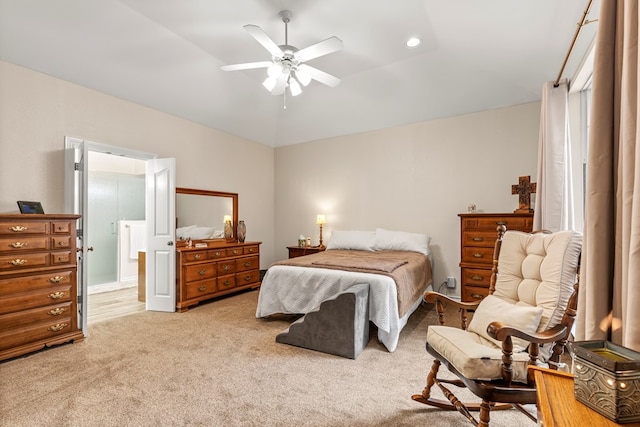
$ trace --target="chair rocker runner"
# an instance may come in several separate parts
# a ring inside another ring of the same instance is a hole
[[[506,231],[505,225],[500,225],[494,250],[492,274],[488,296],[477,302],[460,302],[435,292],[426,292],[423,299],[436,305],[440,325],[428,326],[426,349],[435,359],[427,376],[426,385],[421,394],[413,395],[412,400],[447,410],[459,410],[474,426],[489,427],[490,411],[515,407],[535,422],[536,418],[521,405],[537,403],[534,380],[527,370],[528,365],[547,365],[552,369],[557,369],[573,325],[577,307],[579,272],[582,235],[574,231],[525,233],[517,231]],[[463,403],[449,390],[448,385],[467,388],[481,399],[481,403]],[[458,309],[461,323],[460,328],[444,326],[444,305]],[[438,378],[438,371],[442,363],[459,378],[454,380]],[[433,398],[431,393],[435,384],[448,400]],[[471,411],[479,411],[479,420],[475,419]],[[473,315],[467,326],[468,315],[471,311]]]

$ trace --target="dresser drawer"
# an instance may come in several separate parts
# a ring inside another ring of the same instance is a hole
[[[495,231],[466,231],[462,233],[462,245],[466,247],[467,246],[478,247],[491,247],[493,248],[498,237],[498,233]]]
[[[217,274],[220,276],[235,273],[236,271],[236,260],[232,259],[233,260],[227,260],[216,263],[217,269]]]
[[[489,294],[489,288],[482,287],[468,286],[463,286],[462,289],[462,301],[469,302],[482,300],[484,298]]]
[[[64,249],[72,247],[71,242],[71,237],[67,235],[68,236],[53,236],[51,240],[52,240],[52,244],[51,249]]]
[[[216,277],[211,279],[203,280],[201,281],[188,283],[186,286],[186,298],[189,299],[193,298],[197,298],[213,293],[217,290],[217,281]]]
[[[49,249],[50,238],[46,237],[14,236],[16,237],[6,237],[0,238],[0,252],[4,252],[15,253],[23,251],[45,250]]]
[[[236,276],[234,275],[229,275],[225,276],[222,276],[218,278],[217,287],[218,291],[222,291],[234,288],[236,287]]]
[[[196,251],[192,252],[184,252],[183,255],[184,262],[188,262],[186,263],[192,262],[203,261],[207,260],[207,251]]]
[[[30,253],[7,255],[0,256],[0,271],[5,271],[25,269],[27,268],[42,267],[50,265],[50,254],[46,251],[41,253]]]
[[[494,248],[492,247],[463,247],[462,250],[462,262],[470,263],[485,264],[489,265],[492,264]]]
[[[492,273],[491,269],[462,268],[461,270],[462,282],[463,286],[474,286],[489,287]]]
[[[70,301],[72,293],[70,286],[58,286],[50,288],[41,288],[28,291],[2,295],[0,302],[0,314],[4,314],[32,308],[47,306]]]
[[[213,250],[209,250],[207,253],[208,255],[208,259],[216,259],[225,258],[227,255],[227,250],[225,249],[217,249]]]
[[[4,222],[0,222],[0,234],[22,235],[29,234],[47,234],[49,222],[39,222],[17,221],[10,221],[6,222],[2,221]]]
[[[45,274],[27,275],[16,278],[8,279],[0,279],[0,298],[10,293],[21,292],[39,288],[52,288],[56,286],[66,285],[69,286],[76,281],[76,275],[75,270],[63,270],[61,271],[57,271],[49,272]]]
[[[44,339],[55,338],[55,337],[72,331],[73,324],[71,318],[67,317],[52,319],[48,321],[30,324],[22,327],[9,329],[0,333],[0,350],[3,350],[21,345]]]
[[[51,224],[51,233],[54,234],[68,234],[71,232],[72,228],[72,222],[68,221],[53,221]]]
[[[236,271],[241,272],[249,270],[258,269],[259,267],[259,257],[249,257],[238,259],[236,261]]]
[[[237,286],[241,286],[245,285],[259,282],[260,274],[259,270],[255,270],[251,271],[243,272],[236,274],[236,282]]]
[[[52,252],[51,255],[51,265],[66,264],[74,263],[76,259],[72,258],[72,253],[69,251],[62,252],[58,251],[56,252]]]
[[[482,230],[495,232],[497,238],[497,227],[504,224],[508,230],[513,230],[530,231],[532,227],[532,217],[488,217],[480,217],[464,218],[463,217],[461,227],[462,225],[463,230]]]
[[[0,331],[23,326],[28,324],[46,322],[56,319],[68,318],[75,314],[72,311],[72,304],[70,301],[63,303],[42,307],[1,315],[0,316]]]
[[[240,247],[234,247],[236,248],[231,248],[227,249],[227,255],[230,256],[237,256],[245,254],[244,253],[244,249],[246,248]]]
[[[200,264],[190,265],[185,268],[185,279],[187,282],[198,281],[215,277],[216,275],[216,267],[215,263],[204,263]]]
[[[245,247],[244,248],[243,253],[246,255],[259,254],[259,245],[253,245]]]

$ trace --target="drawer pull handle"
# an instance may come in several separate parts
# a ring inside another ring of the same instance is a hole
[[[244,265],[244,267],[249,267],[251,266],[251,262],[245,262]]]
[[[66,311],[66,308],[63,308],[59,307],[49,311],[48,314],[51,315],[56,316],[62,314]]]
[[[228,270],[232,267],[229,265],[224,265],[223,268],[223,270],[227,271]]]
[[[198,272],[199,275],[203,275],[206,274],[206,269],[203,269],[199,271]]]
[[[201,258],[201,254],[195,254],[194,257],[195,259],[199,259]]]
[[[60,291],[53,293],[48,295],[49,298],[54,299],[58,299],[63,298],[66,294],[66,292]]]
[[[482,295],[474,293],[473,292],[470,296],[473,298],[478,299],[482,299],[483,297]]]
[[[498,221],[497,220],[496,225],[505,225],[508,224],[504,221]]]
[[[14,242],[13,244],[12,242],[10,246],[14,248],[22,248],[27,246],[29,244],[25,242]]]
[[[477,258],[481,258],[484,256],[480,253],[475,253],[474,252],[473,257]]]
[[[56,276],[49,278],[49,280],[52,283],[58,283],[64,280],[64,276]]]
[[[240,252],[237,250],[233,250],[233,254],[236,255]]]
[[[482,280],[482,276],[476,275],[471,275],[471,279],[476,281],[480,281]]]
[[[12,226],[8,229],[11,231],[15,232],[19,232],[26,231],[28,228],[24,226],[19,226],[20,225],[16,226]]]
[[[206,286],[201,286],[197,289],[201,292],[204,292],[206,290]]]
[[[58,246],[68,246],[65,244],[67,243],[63,241],[59,241],[58,244]]]
[[[471,239],[475,242],[482,242],[484,239],[481,237],[474,237]]]
[[[220,257],[222,255],[221,252],[217,251],[219,252],[215,252],[215,256],[218,257]]]
[[[226,280],[222,283],[226,286],[227,286],[231,284],[230,280]]]
[[[68,326],[66,323],[58,323],[60,324],[53,325],[48,328],[49,331],[56,332],[61,330]]]
[[[252,276],[250,275],[246,275],[248,276],[245,276],[244,280],[246,281],[250,281]]]
[[[15,266],[18,266],[23,265],[27,263],[27,260],[25,259],[14,259],[16,260],[11,260],[10,263]]]
[[[249,248],[249,252],[252,253],[256,250],[253,248]]]

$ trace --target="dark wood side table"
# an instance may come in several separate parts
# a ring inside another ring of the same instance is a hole
[[[289,259],[293,258],[306,255],[313,254],[323,251],[327,248],[323,247],[321,248],[319,247],[307,247],[289,246],[287,248],[289,252]]]

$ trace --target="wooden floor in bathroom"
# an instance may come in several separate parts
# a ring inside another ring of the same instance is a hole
[[[88,295],[88,305],[87,309],[88,316],[87,321],[89,325],[95,323],[124,316],[145,310],[145,303],[138,301],[137,290],[137,286],[116,290],[92,294]]]

